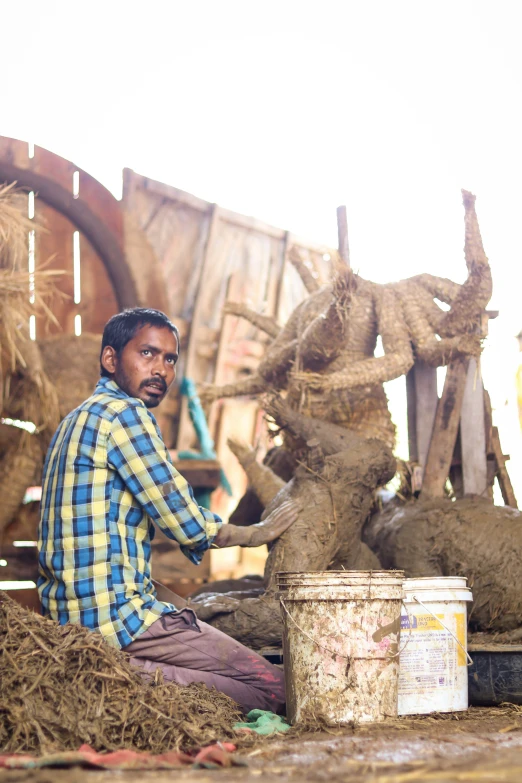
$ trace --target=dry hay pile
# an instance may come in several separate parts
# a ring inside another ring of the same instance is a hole
[[[0,423],[0,536],[19,511],[27,486],[39,482],[44,456],[51,438],[61,418],[90,395],[99,377],[100,337],[87,334],[78,337],[63,335],[36,341],[29,339],[29,320],[31,315],[36,316],[38,327],[45,322],[56,322],[52,309],[53,300],[66,295],[57,290],[56,284],[63,271],[46,269],[40,262],[34,273],[29,272],[29,235],[45,231],[44,227],[27,218],[27,194],[10,186],[0,186],[0,418],[32,422],[36,430],[31,433]]]
[[[41,232],[42,228],[26,217],[26,194],[15,190],[13,185],[0,186],[0,333],[1,339],[0,362],[0,379],[7,371],[14,372],[19,365],[34,376],[36,371],[28,367],[29,363],[25,355],[24,346],[28,340],[28,327],[30,314],[44,316],[52,321],[56,322],[49,304],[50,298],[59,295],[55,287],[56,279],[63,274],[61,271],[40,269],[33,273],[29,272],[28,266],[29,250],[29,235],[37,229]],[[0,409],[3,400],[0,396]],[[45,400],[44,393],[41,401]]]
[[[76,749],[85,742],[98,751],[126,748],[157,753],[203,745],[213,741],[235,737],[232,726],[241,716],[238,706],[232,699],[201,684],[182,687],[157,681],[146,682],[130,664],[128,655],[106,644],[101,636],[77,625],[64,626],[24,609],[0,591],[0,749],[4,752],[34,752],[41,753]]]
[[[59,271],[39,270],[33,274],[28,271],[29,235],[39,227],[27,217],[27,194],[15,190],[12,186],[0,186],[0,417],[31,422],[36,428],[36,434],[21,433],[13,428],[5,429],[0,440],[0,495],[2,499],[0,510],[0,534],[9,523],[22,502],[27,486],[37,479],[49,440],[59,421],[58,398],[56,390],[44,370],[38,348],[29,338],[29,319],[31,315],[54,319],[48,303],[56,294],[55,281]]]

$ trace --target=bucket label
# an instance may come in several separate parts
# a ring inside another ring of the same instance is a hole
[[[434,616],[432,615],[410,615],[410,617],[402,615],[401,618],[401,630],[406,631],[410,628],[418,632],[425,631],[440,630],[444,630],[443,625],[438,621],[444,619],[444,614]]]
[[[401,616],[401,643],[399,691],[404,694],[408,692],[421,692],[455,688],[458,680],[458,668],[466,665],[465,655],[452,636],[441,624],[440,620],[453,631],[460,643],[464,646],[466,641],[465,632],[465,614],[439,614],[435,616],[428,614]]]

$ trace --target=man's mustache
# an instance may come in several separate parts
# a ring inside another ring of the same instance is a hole
[[[166,383],[164,379],[160,377],[152,378],[147,379],[140,384],[140,388],[143,388],[151,384],[159,385],[164,393],[167,391],[167,387]]]

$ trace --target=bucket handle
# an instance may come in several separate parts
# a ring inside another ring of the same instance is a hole
[[[467,666],[473,665],[473,661],[468,653],[466,649],[461,643],[456,636],[446,624],[439,618],[419,599],[414,595],[412,597],[414,601],[423,607],[433,618],[437,620],[447,632],[451,635],[454,640],[464,653],[468,661]]]
[[[393,658],[400,657],[401,653],[406,649],[411,640],[412,636],[412,626],[411,617],[405,604],[402,600],[401,604],[405,611],[408,618],[408,630],[409,632],[407,640],[403,646],[397,653],[387,656],[389,658]]]
[[[306,632],[291,615],[282,597],[280,597],[280,602],[284,610],[292,622],[302,634],[316,645],[333,655],[348,660],[354,660],[354,658],[332,650],[320,643]],[[388,660],[398,657],[408,644],[411,638],[411,623],[410,621],[409,636],[407,642],[399,652],[392,655],[386,655],[379,659]],[[405,608],[407,613],[406,606]]]

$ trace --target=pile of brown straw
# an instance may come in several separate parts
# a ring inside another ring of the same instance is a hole
[[[238,706],[228,697],[201,684],[183,687],[158,681],[146,682],[130,664],[125,653],[107,645],[101,636],[75,625],[62,626],[20,606],[0,591],[0,751],[41,753],[77,749],[85,742],[98,751],[126,748],[161,753],[168,750],[185,749],[235,737],[232,726],[240,717]]]

